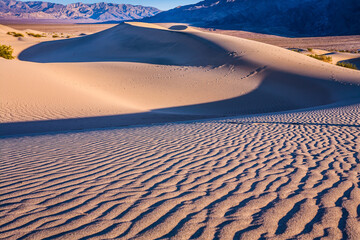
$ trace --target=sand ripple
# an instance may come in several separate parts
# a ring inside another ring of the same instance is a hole
[[[228,119],[109,130],[0,139],[1,160],[0,167],[0,237],[4,239],[222,239],[287,239],[291,238],[310,239],[325,237],[332,239],[360,239],[360,188],[359,184],[360,158],[360,123],[359,118],[360,104],[308,111]]]

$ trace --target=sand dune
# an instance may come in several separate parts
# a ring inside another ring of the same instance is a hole
[[[123,24],[84,38],[78,38],[67,40],[42,43],[24,51],[19,57],[22,60],[46,63],[51,62],[103,62],[108,61],[135,62],[157,64],[189,66],[202,66],[206,65],[217,66],[225,64],[231,60],[230,56],[216,45],[201,39],[194,39],[193,35],[185,35],[178,32],[172,32],[152,24],[133,24]]]
[[[5,33],[6,35],[7,32],[14,31],[14,29],[10,27],[4,25],[0,25],[0,33]]]
[[[61,33],[69,35],[92,34],[115,26],[116,24],[74,24],[69,23],[67,24],[62,24],[54,22],[52,24],[48,22],[48,23],[40,21],[33,23],[26,21],[22,23],[18,21],[9,22],[5,22],[5,26],[6,25],[15,29],[23,31],[27,29],[31,29],[32,31],[36,31],[48,33],[56,33],[61,35]]]
[[[3,61],[3,65],[12,70],[0,73],[2,89],[6,89],[7,96],[1,94],[1,122],[31,121],[112,115],[119,115],[127,113],[154,112],[158,113],[205,116],[222,116],[279,111],[322,105],[359,96],[359,72],[338,67],[270,45],[228,36],[200,32],[187,27],[182,30],[169,30],[170,26],[160,26],[152,24],[133,23],[119,25],[101,32],[80,38],[43,42],[26,49],[19,56],[20,61],[10,62]],[[15,71],[16,66],[31,70],[31,75],[25,74],[30,71]],[[71,98],[80,91],[82,96],[77,101]],[[54,86],[63,86],[66,90],[56,91]],[[23,87],[28,83],[32,83],[32,88]]]
[[[341,50],[354,51],[360,49],[360,43],[358,40],[360,37],[360,35],[331,36],[315,37],[306,37],[302,38],[290,37],[292,38],[274,35],[243,31],[239,30],[227,30],[208,28],[195,28],[202,31],[203,31],[228,35],[258,41],[285,48],[298,48],[307,49],[305,48],[321,49],[330,51],[337,50]]]
[[[222,35],[200,32],[186,26],[167,24],[158,25],[137,23],[119,25],[92,35],[78,38],[37,43],[29,42],[26,49],[18,44],[19,59],[11,61],[0,59],[0,213],[0,238],[5,239],[318,239],[360,239],[359,205],[360,197],[358,179],[360,152],[360,72],[325,63],[288,50],[258,42]],[[150,125],[150,123],[181,121],[187,122]],[[115,127],[137,124],[142,126]],[[65,132],[69,130],[83,130],[79,132]]]
[[[27,48],[41,41],[37,40],[27,37],[27,35],[25,31],[20,31],[16,29],[6,26],[0,24],[0,44],[11,45],[14,49],[14,54],[17,55],[22,51]],[[14,37],[7,34],[9,32],[13,32],[20,33],[24,35],[25,36],[21,38],[17,37]],[[4,69],[6,68],[1,68]]]
[[[333,62],[337,63],[338,62],[349,62],[357,66],[358,69],[360,69],[360,53],[356,54],[340,52],[333,53],[333,52],[328,54],[327,55],[332,57],[333,61]]]

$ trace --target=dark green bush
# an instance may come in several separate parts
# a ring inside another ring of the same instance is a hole
[[[0,45],[0,57],[2,57],[6,59],[14,59],[13,55],[12,57],[13,50],[11,46],[9,45],[10,46],[4,45]]]
[[[343,67],[349,68],[352,69],[358,70],[357,66],[351,63],[347,62],[338,62],[336,65]]]
[[[311,52],[314,50],[311,48],[307,48],[308,51]]]

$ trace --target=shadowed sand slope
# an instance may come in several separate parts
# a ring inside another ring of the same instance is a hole
[[[358,182],[360,137],[359,103],[329,108],[295,112],[284,114],[272,114],[212,121],[144,127],[2,139],[0,141],[1,160],[0,173],[0,237],[6,239],[258,239],[314,239],[324,237],[331,239],[360,239],[359,209],[360,203],[360,191]]]
[[[149,112],[168,114],[207,116],[221,116],[279,111],[323,105],[360,96],[359,84],[360,72],[342,68],[318,61],[281,48],[257,42],[223,35],[200,32],[188,27],[170,24],[166,27],[143,23],[125,23],[95,34],[79,38],[39,43],[23,51],[19,56],[22,61],[0,61],[6,71],[0,71],[1,97],[0,115],[2,123],[96,117]],[[82,128],[88,128],[85,121]]]
[[[144,26],[131,25],[127,24],[121,24],[96,34],[84,37],[67,40],[46,42],[36,45],[24,51],[19,55],[19,59],[23,60],[39,62],[76,62],[111,61],[134,62],[139,62],[155,64],[201,66],[206,65],[217,66],[225,64],[232,59],[227,52],[211,42],[204,39],[198,38],[192,35],[169,31],[155,25],[148,24]]]

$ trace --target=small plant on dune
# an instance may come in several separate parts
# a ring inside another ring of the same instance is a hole
[[[326,62],[330,63],[332,62],[332,58],[331,56],[319,55],[315,54],[313,55],[307,55],[310,57]]]
[[[0,45],[0,57],[2,57],[6,59],[14,59],[13,55],[12,57],[13,50],[11,46],[9,45],[10,46],[4,45]]]
[[[338,62],[336,65],[343,67],[349,68],[352,69],[358,70],[357,66],[354,64],[347,62]]]
[[[360,53],[360,50],[333,50],[335,51],[343,53]]]
[[[348,50],[339,50],[339,52],[346,53],[352,53],[352,51]]]
[[[12,32],[7,32],[8,35],[11,35],[15,37],[24,37],[24,35],[20,33]]]
[[[296,48],[294,49],[289,49],[292,51],[300,53],[301,51],[302,50]]]
[[[51,36],[54,38],[58,38],[60,36],[56,34],[55,34]]]
[[[308,51],[311,52],[314,50],[311,48],[307,48]]]
[[[44,36],[40,34],[30,33],[27,32],[27,35],[38,38],[42,37]]]
[[[66,35],[66,38],[70,38],[69,34],[67,37]]]

